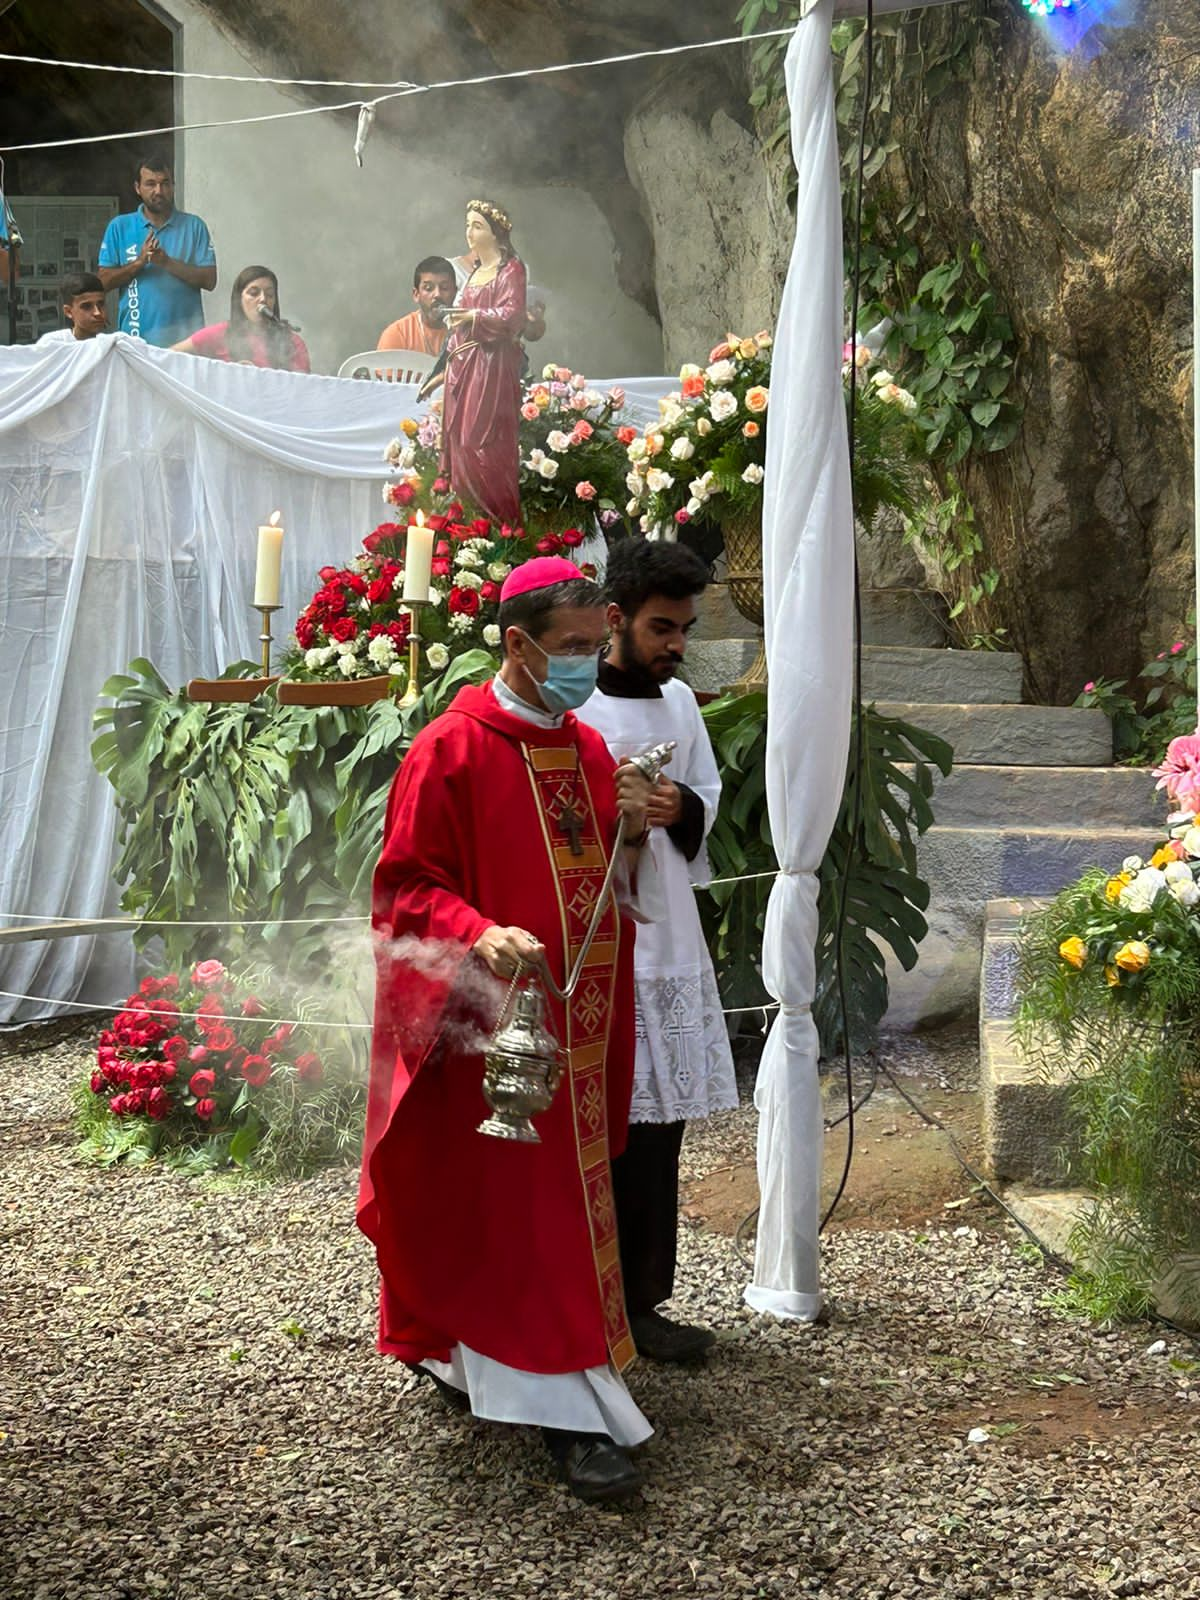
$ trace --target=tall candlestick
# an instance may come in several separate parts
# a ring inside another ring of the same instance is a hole
[[[412,706],[420,697],[419,671],[421,645],[422,641],[420,627],[421,607],[430,602],[426,600],[411,600],[407,602],[411,620],[408,642],[408,680],[405,692],[397,704],[401,707],[406,708]]]
[[[434,539],[433,530],[425,526],[423,512],[417,511],[417,521],[409,525],[406,542],[403,598],[405,602],[423,603],[429,601],[432,556]]]
[[[282,552],[283,528],[279,524],[280,514],[277,510],[267,524],[259,527],[256,571],[253,603],[256,608],[277,607],[280,603],[280,583]]]

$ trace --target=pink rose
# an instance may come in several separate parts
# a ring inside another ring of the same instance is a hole
[[[626,400],[626,391],[620,386],[615,386],[609,391],[608,398],[611,407],[615,410],[619,410],[623,408]]]
[[[1090,681],[1084,684],[1084,692],[1089,693],[1094,692],[1095,685],[1094,681]]]
[[[575,443],[583,442],[592,437],[594,430],[590,423],[581,418],[576,423],[572,431],[572,438]]]
[[[553,534],[547,534],[536,542],[535,548],[539,555],[548,556],[557,554],[563,546],[560,538]]]
[[[572,394],[568,402],[571,409],[581,412],[589,409],[589,403],[586,392],[580,391]]]
[[[536,421],[540,415],[539,408],[532,402],[527,402],[521,406],[521,414],[524,419],[528,421]]]
[[[578,499],[585,501],[591,501],[596,497],[597,491],[594,485],[589,481],[584,480],[578,483],[575,488],[575,494]]]
[[[680,525],[686,524],[691,520],[686,509],[681,508],[674,513],[674,520]]]
[[[199,963],[193,967],[191,975],[192,981],[196,986],[204,988],[212,988],[219,984],[225,976],[225,968],[221,962],[215,959]]]
[[[197,1066],[204,1062],[208,1058],[208,1048],[202,1045],[197,1045],[190,1050],[187,1054],[187,1060]]]

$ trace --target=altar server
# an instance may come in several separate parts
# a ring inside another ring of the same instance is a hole
[[[639,1354],[660,1361],[687,1361],[700,1356],[715,1340],[709,1330],[672,1321],[656,1309],[673,1294],[676,1262],[679,1156],[686,1122],[736,1107],[738,1098],[730,1046],[711,960],[704,939],[693,886],[709,881],[705,839],[715,819],[721,780],[693,690],[675,678],[708,576],[704,562],[683,544],[634,538],[621,541],[610,552],[606,583],[611,643],[599,669],[598,688],[579,716],[602,734],[616,761],[666,739],[678,746],[647,807],[652,849],[666,904],[665,918],[638,930],[635,950],[636,1060],[628,1143],[613,1165],[622,1264],[631,1331]]]

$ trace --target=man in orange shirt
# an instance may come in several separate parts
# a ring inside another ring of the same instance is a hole
[[[439,312],[454,302],[456,294],[456,274],[451,263],[441,256],[429,256],[419,263],[414,272],[412,297],[417,309],[389,325],[379,337],[377,350],[417,350],[436,357],[442,353],[449,331]]]

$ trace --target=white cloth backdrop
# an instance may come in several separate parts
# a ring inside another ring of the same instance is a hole
[[[782,1316],[811,1321],[821,1308],[818,1241],[823,1124],[817,1072],[817,1036],[812,1014],[819,867],[842,793],[848,743],[852,677],[853,523],[841,367],[843,288],[841,209],[830,47],[833,0],[819,0],[790,40],[786,61],[793,155],[798,174],[797,229],[775,337],[763,515],[764,605],[768,683],[767,791],[772,833],[782,872],[771,892],[764,939],[764,978],[769,992],[781,1002],[764,1051],[755,1098],[760,1115],[757,1156],[761,1200],[753,1281],[744,1292],[750,1306]]]
[[[274,629],[281,642],[314,589],[319,565],[349,559],[364,534],[388,514],[380,498],[384,446],[417,403],[411,387],[264,371],[173,354],[115,334],[75,345],[53,344],[0,350],[0,859],[0,927],[13,925],[8,913],[47,917],[96,917],[116,910],[117,893],[110,880],[117,822],[109,788],[90,764],[91,717],[102,682],[137,656],[147,656],[171,685],[215,674],[238,657],[258,658],[259,618],[250,607],[258,525],[279,508],[285,529],[282,601]],[[122,998],[132,969],[128,934],[0,946],[0,990],[101,1003]],[[596,381],[624,383],[633,422],[658,415],[657,398],[671,386],[664,377]],[[0,1020],[44,1014],[47,1008],[0,997]]]

